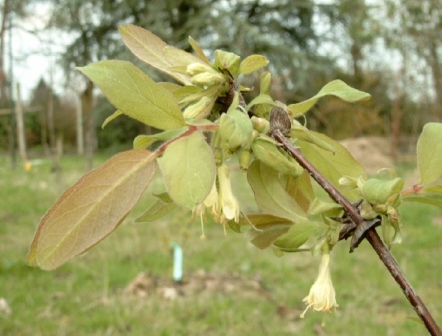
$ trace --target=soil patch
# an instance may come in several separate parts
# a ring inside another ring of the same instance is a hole
[[[390,141],[388,138],[378,137],[362,137],[358,138],[353,138],[340,141],[343,146],[348,149],[355,159],[361,163],[366,170],[368,174],[375,174],[380,168],[394,168],[394,163],[391,157],[391,150]]]

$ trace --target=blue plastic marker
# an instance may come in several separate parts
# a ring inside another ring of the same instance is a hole
[[[173,256],[174,263],[173,264],[173,277],[174,281],[182,281],[183,273],[183,251],[182,249],[177,243],[173,242],[172,245],[174,251]]]

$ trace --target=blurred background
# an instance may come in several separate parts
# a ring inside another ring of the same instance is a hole
[[[133,137],[148,130],[135,121],[123,117],[114,121],[103,131],[97,132],[104,120],[115,110],[92,84],[73,69],[102,59],[123,59],[133,61],[157,80],[170,80],[137,60],[122,43],[118,31],[119,25],[131,23],[149,29],[168,43],[190,51],[187,40],[190,35],[199,42],[210,57],[215,49],[224,49],[245,57],[254,53],[264,54],[271,62],[269,68],[273,75],[273,97],[286,103],[295,103],[309,98],[332,79],[341,79],[356,88],[370,93],[374,99],[364,104],[348,105],[336,99],[325,99],[307,115],[309,128],[325,133],[339,140],[364,136],[383,136],[389,139],[390,153],[394,159],[403,151],[413,150],[416,138],[425,122],[442,120],[439,107],[442,101],[442,45],[441,2],[436,0],[414,1],[366,1],[352,0],[330,1],[211,1],[207,0],[137,1],[95,0],[91,1],[5,0],[1,9],[0,40],[0,149],[12,155],[18,141],[13,139],[18,125],[13,115],[19,104],[23,114],[26,148],[47,155],[56,149],[78,154],[115,147],[114,152],[119,150],[119,145],[129,148]],[[257,88],[257,76],[242,78],[245,85]],[[18,84],[22,89],[19,97],[17,91]],[[245,97],[251,101],[254,92]]]
[[[135,24],[152,31],[167,43],[189,51],[188,36],[197,40],[211,60],[215,49],[231,51],[243,57],[256,53],[265,55],[270,61],[273,97],[288,104],[308,99],[330,80],[341,79],[351,86],[371,94],[372,100],[351,105],[334,98],[322,99],[307,115],[307,127],[343,141],[359,159],[373,172],[384,166],[396,166],[400,171],[411,172],[416,140],[425,122],[442,122],[442,3],[438,0],[340,0],[336,1],[316,0],[145,0],[3,0],[0,5],[0,293],[0,335],[126,334],[200,335],[277,334],[329,335],[338,334],[379,335],[425,334],[421,326],[407,318],[412,312],[368,248],[336,269],[341,282],[338,302],[344,307],[326,330],[320,327],[322,315],[302,323],[290,307],[302,310],[301,301],[315,277],[317,265],[297,256],[275,259],[271,252],[263,253],[251,247],[242,253],[245,237],[234,238],[213,249],[223,229],[211,227],[214,236],[201,244],[195,222],[180,212],[154,227],[124,226],[92,252],[52,273],[31,269],[23,262],[37,222],[63,190],[88,170],[102,163],[112,154],[130,148],[135,135],[156,131],[122,115],[102,130],[101,123],[116,110],[87,79],[73,69],[103,59],[130,60],[159,82],[171,80],[135,58],[122,43],[118,31],[120,24]],[[205,254],[188,261],[187,267],[195,276],[210,279],[215,271],[223,275],[225,283],[237,281],[232,272],[238,272],[249,280],[261,272],[256,283],[247,286],[258,286],[259,294],[243,295],[244,308],[238,303],[236,291],[229,298],[220,294],[195,301],[169,301],[161,295],[149,303],[127,302],[127,287],[138,273],[147,269],[154,272],[146,281],[170,275],[170,244],[173,239],[185,247],[185,253]],[[423,206],[404,210],[404,218],[417,226],[408,228],[409,248],[396,251],[399,259],[403,256],[411,277],[428,295],[430,310],[441,311],[442,307],[434,298],[440,297],[442,284],[432,271],[438,264],[441,215]],[[251,100],[257,93],[259,75],[242,77],[242,85],[256,88],[244,98]],[[423,222],[440,231],[424,241]],[[154,200],[148,195],[134,212],[139,214]],[[294,285],[293,270],[309,274]],[[367,271],[378,267],[382,281]],[[251,193],[242,191],[244,203],[252,199]],[[348,259],[346,245],[342,250],[343,258]],[[144,332],[154,326],[155,333]],[[184,327],[191,320],[193,327]]]

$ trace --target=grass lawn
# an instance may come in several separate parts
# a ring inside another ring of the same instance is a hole
[[[332,275],[340,307],[335,313],[324,315],[309,311],[304,319],[298,318],[304,307],[302,301],[316,277],[319,259],[306,254],[287,254],[281,258],[275,257],[271,250],[260,251],[247,241],[247,236],[228,231],[225,237],[222,227],[213,223],[206,223],[206,239],[202,240],[199,220],[191,219],[188,212],[177,210],[162,220],[147,224],[134,224],[134,219],[144,211],[153,200],[151,193],[164,190],[159,176],[124,223],[110,236],[88,252],[53,271],[47,272],[26,265],[25,258],[38,222],[59,195],[50,161],[45,159],[34,163],[32,171],[26,172],[22,169],[10,170],[7,156],[0,156],[0,297],[6,300],[12,312],[8,315],[0,310],[0,335],[230,335],[427,335],[425,327],[412,319],[416,316],[401,291],[365,241],[352,255],[348,253],[348,242],[340,243],[332,253]],[[438,323],[442,324],[442,211],[427,206],[406,204],[403,208],[404,243],[393,247],[393,254]],[[81,157],[64,157],[61,162],[64,189],[83,175],[85,164]],[[184,247],[184,284],[173,284],[172,279],[172,260],[170,246],[173,241]],[[240,201],[248,211],[256,211],[256,207],[249,204],[253,194],[241,182],[236,185]],[[126,289],[141,272],[145,272],[146,288],[131,291]],[[106,159],[100,156],[96,160],[99,165]],[[320,327],[325,316],[326,327]]]

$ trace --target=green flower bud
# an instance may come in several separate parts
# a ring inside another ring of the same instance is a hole
[[[301,176],[303,169],[296,161],[289,160],[277,147],[274,142],[272,142],[271,138],[260,136],[254,140],[251,146],[253,152],[257,158],[269,166],[281,173],[285,174],[289,174],[295,177]],[[267,138],[271,140],[267,140]]]
[[[244,146],[249,143],[252,136],[253,126],[251,121],[246,114],[241,112],[237,110],[233,110],[221,116],[220,121],[219,133],[221,138],[221,147],[229,150],[233,151],[237,150],[239,146]]]
[[[397,209],[391,206],[388,206],[387,210],[386,214],[387,212],[388,219],[392,222],[398,222],[399,216]]]
[[[221,165],[223,162],[223,152],[221,148],[215,148],[214,150],[214,154],[215,162],[217,166]]]
[[[360,214],[363,219],[369,220],[373,219],[378,216],[378,214],[377,212],[373,210],[372,206],[368,203],[364,201],[361,206]]]
[[[258,118],[260,117],[253,116],[251,119],[254,129],[261,133],[267,134],[267,133],[269,130],[270,126],[269,121],[263,118]]]
[[[201,73],[207,72],[216,73],[216,71],[210,66],[206,64],[198,62],[196,62],[188,65],[186,71],[188,75],[193,76],[194,76]]]
[[[187,120],[197,121],[202,119],[206,117],[211,111],[215,102],[215,98],[211,95],[207,96],[205,96],[201,98],[201,99],[185,108],[183,115],[184,119]]]
[[[251,160],[251,151],[248,149],[244,149],[241,153],[239,159],[239,164],[241,169],[243,170],[247,170],[250,164]]]
[[[204,72],[194,75],[191,79],[191,81],[194,85],[202,87],[208,86],[212,86],[217,84],[221,84],[226,81],[225,77],[221,74],[216,72],[215,73],[211,72]]]
[[[343,176],[345,177],[341,177],[338,182],[340,186],[341,186],[346,189],[352,189],[357,188],[357,179],[347,176]]]

